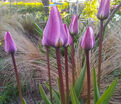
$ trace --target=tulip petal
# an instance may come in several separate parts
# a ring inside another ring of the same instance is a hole
[[[16,45],[10,33],[11,32],[6,32],[4,38],[5,45],[4,46],[5,51],[9,53],[15,53],[13,52],[17,51]]]
[[[79,24],[78,19],[78,15],[74,14],[76,15],[73,15],[69,28],[69,30],[72,35],[77,34],[78,34],[79,30]]]
[[[45,28],[43,34],[42,44],[45,45],[49,46],[58,47],[61,45],[62,45],[62,46],[66,44],[67,38],[64,28],[62,20],[59,12],[57,6],[53,6],[55,7],[52,7],[50,12],[49,19],[48,20]]]
[[[86,32],[85,32],[83,36],[80,44],[83,49],[88,50],[92,49],[95,45],[95,38],[93,29],[90,27],[88,27]]]
[[[110,4],[110,0],[101,0],[100,4],[97,15],[98,19],[103,20],[107,18],[108,18],[109,14]]]
[[[64,24],[64,29],[65,27],[66,34],[68,38],[66,45],[67,46],[71,45],[72,43],[72,38],[70,34],[66,24]]]

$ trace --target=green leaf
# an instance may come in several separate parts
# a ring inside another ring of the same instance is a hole
[[[61,94],[60,85],[60,81],[58,77],[57,80],[57,84],[59,91],[59,96],[61,99]]]
[[[100,95],[97,82],[96,76],[96,72],[94,67],[93,69],[93,80],[94,92],[94,104],[96,104],[96,103],[100,97]]]
[[[43,36],[43,30],[35,23],[34,22],[35,30],[38,34],[39,34],[42,39]]]
[[[40,50],[42,53],[46,53],[45,49],[44,51],[40,43],[38,45]]]
[[[44,104],[51,104],[51,103],[47,96],[46,95],[44,90],[40,84],[39,83],[39,87],[42,98],[44,100]]]
[[[53,93],[55,100],[56,104],[61,104],[61,100],[60,99],[55,91],[53,91]]]
[[[109,101],[115,89],[117,83],[117,79],[115,79],[109,87],[100,98],[97,102],[96,104],[108,104]]]
[[[74,89],[77,97],[79,97],[82,89],[85,75],[86,69],[86,61],[84,61],[84,65],[81,72],[79,77],[74,86]]]
[[[53,89],[52,88],[52,93],[55,99],[55,104],[61,104],[61,99],[60,101],[59,94]],[[49,86],[46,82],[45,86],[49,89]]]
[[[24,104],[27,104],[24,98],[23,99]]]
[[[76,95],[74,88],[73,89],[72,85],[70,91],[72,104],[80,104],[80,103]]]

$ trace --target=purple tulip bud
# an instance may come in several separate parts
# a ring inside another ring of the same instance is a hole
[[[69,30],[71,34],[71,35],[78,34],[79,30],[79,26],[78,15],[73,15],[69,28]]]
[[[107,19],[109,15],[110,5],[110,0],[101,0],[100,4],[97,15],[97,18],[101,20]]]
[[[66,46],[68,46],[72,44],[72,38],[70,34],[66,24],[64,24],[64,26],[68,40],[67,41]]]
[[[95,37],[93,29],[90,27],[88,27],[86,32],[85,32],[83,36],[80,44],[83,49],[88,50],[92,49],[95,45]]]
[[[57,7],[58,6],[54,6],[53,8],[52,6],[50,13],[49,18],[48,20],[45,28],[43,34],[42,44],[46,46],[51,46],[56,47],[65,46],[67,42],[67,37],[63,24],[59,11]]]
[[[13,53],[17,51],[16,45],[10,33],[11,32],[6,32],[4,38],[5,45],[4,46],[5,51],[9,53]]]

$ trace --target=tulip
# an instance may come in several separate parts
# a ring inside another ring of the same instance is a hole
[[[74,14],[76,15],[73,15],[69,28],[69,30],[71,34],[71,35],[75,35],[78,34],[79,30],[79,24],[78,19],[78,15]]]
[[[101,0],[101,2],[98,10],[97,17],[98,19],[103,20],[108,18],[109,14],[110,4],[110,0]]]
[[[101,0],[97,15],[97,17],[100,21],[100,27],[99,40],[99,51],[98,64],[98,86],[100,91],[100,83],[101,69],[101,57],[102,49],[102,45],[103,35],[102,37],[103,29],[103,21],[108,18],[110,9],[110,0]]]
[[[71,53],[72,57],[72,82],[74,86],[75,80],[74,76],[75,70],[74,69],[75,65],[74,56],[74,35],[78,34],[79,30],[79,24],[78,19],[78,15],[73,15],[69,28],[70,33],[72,36],[72,55]]]
[[[64,24],[64,28],[67,36],[67,41],[66,46],[70,46],[72,43],[72,38],[70,34],[66,24]]]
[[[92,49],[95,45],[95,38],[93,29],[90,27],[88,27],[86,32],[85,32],[83,37],[82,38],[81,43],[81,47],[86,50],[88,50]]]
[[[17,51],[16,45],[10,33],[11,32],[6,32],[5,35],[4,39],[5,41],[5,47],[4,47],[6,52],[9,53],[13,53]]]
[[[90,27],[88,27],[86,32],[85,32],[83,36],[80,44],[83,49],[85,50],[86,58],[87,72],[87,86],[88,90],[87,95],[88,97],[87,104],[90,104],[90,80],[91,82],[90,77],[90,71],[89,58],[89,50],[92,49],[95,45],[95,37],[93,29]]]
[[[48,20],[45,28],[43,34],[42,44],[46,46],[58,47],[65,46],[67,41],[67,38],[66,33],[64,29],[63,23],[59,12],[57,6],[53,6],[55,7],[52,7],[50,13],[49,18]]]
[[[65,71],[66,85],[66,104],[69,104],[69,84],[68,71],[68,45],[69,47],[72,43],[72,39],[70,35],[69,31],[66,24],[64,24],[64,29],[65,27],[66,34],[68,38],[65,49],[64,48],[65,61]]]
[[[22,98],[22,93],[20,84],[19,77],[18,73],[15,59],[14,54],[17,50],[16,45],[10,33],[11,32],[6,32],[4,37],[4,41],[5,43],[4,48],[7,53],[11,54],[12,59],[14,68],[15,70],[14,69],[15,72],[17,83],[19,94],[20,100],[20,104],[24,104],[23,97]]]
[[[63,22],[62,21],[61,16],[57,7],[58,6],[53,6],[51,9],[49,17],[43,33],[43,35],[42,44],[48,47],[49,46],[55,47],[56,49],[56,56],[58,69],[58,73],[60,82],[60,84],[61,98],[62,104],[65,104],[64,87],[63,80],[61,65],[60,54],[59,48],[62,46],[66,46],[67,42],[67,37],[66,32],[64,28]]]

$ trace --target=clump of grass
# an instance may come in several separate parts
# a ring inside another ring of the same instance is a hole
[[[17,104],[19,102],[18,99],[18,89],[16,85],[12,84],[8,84],[3,90],[3,91],[0,92],[0,104],[7,104],[11,102],[11,104],[14,100]],[[26,86],[24,85],[22,87],[24,93],[26,90]]]

